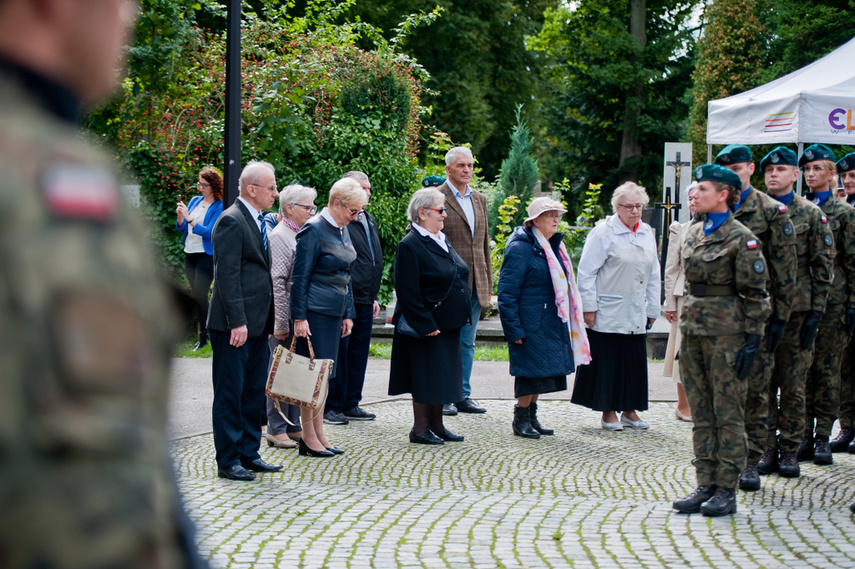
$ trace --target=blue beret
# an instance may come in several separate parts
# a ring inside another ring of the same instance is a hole
[[[837,162],[836,166],[839,173],[855,170],[855,152],[846,155]]]
[[[760,169],[763,173],[768,165],[783,165],[798,166],[797,154],[788,148],[781,146],[774,149],[763,158],[760,163]]]
[[[728,145],[719,152],[714,160],[715,164],[725,166],[730,164],[746,162],[753,162],[753,159],[751,151],[747,146],[741,145]]]
[[[822,144],[813,144],[804,150],[804,151],[798,162],[799,168],[810,162],[824,160],[828,160],[836,163],[836,158],[833,152],[826,146]]]
[[[446,178],[440,176],[436,176],[430,175],[432,176],[426,176],[421,182],[422,187],[430,187],[439,186],[443,184],[446,180]]]
[[[706,164],[696,168],[694,172],[695,180],[700,182],[706,180],[721,183],[732,186],[741,191],[742,187],[742,182],[738,175],[732,171],[722,166],[715,164]]]

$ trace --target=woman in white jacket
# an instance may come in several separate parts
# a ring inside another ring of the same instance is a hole
[[[648,388],[646,342],[646,332],[660,313],[660,268],[653,228],[641,221],[642,211],[649,201],[645,188],[628,181],[614,191],[611,202],[615,213],[593,229],[586,239],[578,269],[578,282],[591,349],[592,363],[577,368],[572,401],[602,413],[601,426],[610,431],[623,430],[624,425],[636,429],[646,429],[650,426],[639,417],[637,412],[648,408]],[[616,411],[623,411],[619,421]]]

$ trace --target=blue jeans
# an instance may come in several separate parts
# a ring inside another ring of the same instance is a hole
[[[462,383],[464,399],[469,398],[471,394],[471,389],[470,380],[474,358],[475,341],[477,330],[477,326],[480,318],[481,308],[476,291],[472,292],[470,311],[472,321],[461,328],[462,376]]]

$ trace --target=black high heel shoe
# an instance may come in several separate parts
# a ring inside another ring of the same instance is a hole
[[[333,452],[327,451],[329,450],[316,451],[308,447],[303,438],[299,440],[298,447],[298,452],[300,456],[323,457],[331,457],[335,456]]]
[[[326,450],[336,455],[344,454],[345,451],[336,447],[332,446],[333,447],[326,447]]]

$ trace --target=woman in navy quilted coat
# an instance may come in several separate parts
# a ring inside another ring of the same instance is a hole
[[[516,227],[507,243],[498,286],[498,305],[504,333],[509,346],[510,372],[515,378],[515,396],[518,402],[514,409],[513,431],[515,435],[535,439],[543,435],[552,435],[554,430],[542,428],[537,417],[537,402],[539,394],[567,390],[567,375],[573,372],[575,364],[583,365],[590,361],[581,308],[581,299],[577,291],[571,263],[562,242],[562,234],[557,232],[560,215],[566,212],[560,203],[549,198],[536,198],[531,204],[523,227]]]

